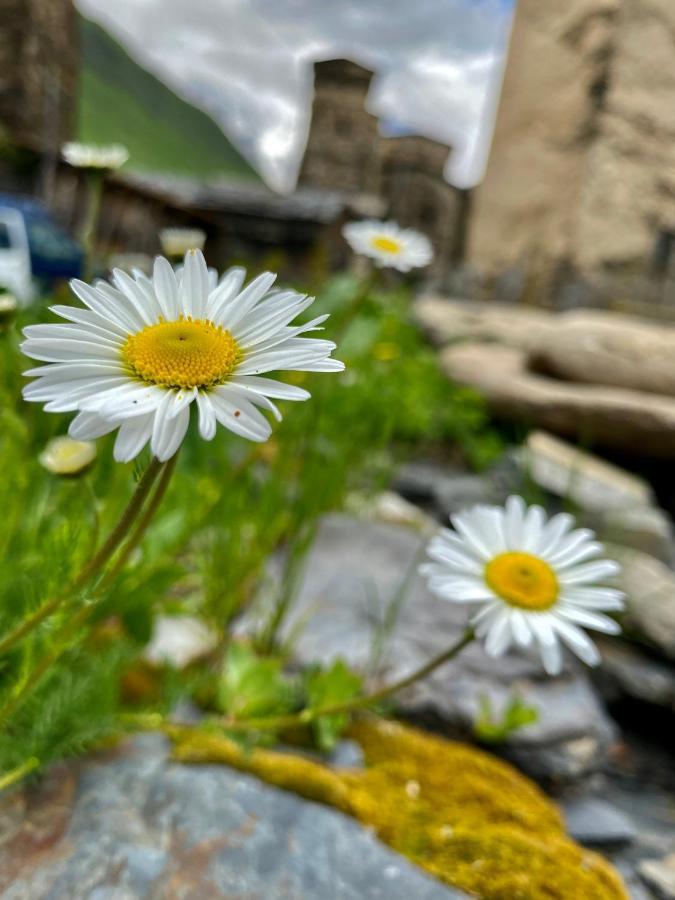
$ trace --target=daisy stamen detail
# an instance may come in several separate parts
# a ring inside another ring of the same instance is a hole
[[[310,395],[305,389],[263,376],[272,371],[291,370],[321,372],[341,371],[345,366],[330,356],[336,344],[304,335],[319,329],[328,316],[321,316],[301,325],[292,322],[315,301],[292,290],[270,290],[277,276],[265,272],[243,287],[246,272],[240,268],[229,269],[220,279],[207,268],[201,250],[189,250],[183,267],[176,272],[164,257],[156,258],[152,279],[138,272],[132,277],[118,269],[113,274],[113,285],[100,280],[92,286],[76,280],[70,286],[86,308],[59,306],[52,309],[68,323],[28,326],[22,348],[24,354],[47,364],[24,373],[36,379],[23,390],[26,400],[45,403],[46,411],[78,413],[70,424],[69,435],[77,440],[91,440],[118,429],[114,452],[117,461],[131,461],[148,442],[160,463],[172,457],[184,439],[190,420],[190,406],[196,404],[199,433],[204,440],[212,440],[218,423],[237,434],[253,441],[265,441],[272,429],[261,409],[281,417],[273,400],[306,400]]]
[[[431,590],[443,599],[453,602],[480,604],[471,621],[477,638],[484,640],[486,653],[499,657],[511,647],[536,647],[548,674],[557,674],[562,668],[562,643],[589,665],[596,665],[600,659],[597,649],[584,632],[584,627],[615,635],[620,631],[619,624],[604,613],[622,610],[624,603],[622,592],[604,583],[619,573],[617,562],[601,558],[604,549],[588,529],[574,529],[574,519],[564,512],[549,519],[538,505],[527,508],[522,498],[509,497],[505,507],[477,506],[452,517],[455,531],[444,530],[429,543],[428,554],[432,561],[421,567]]]

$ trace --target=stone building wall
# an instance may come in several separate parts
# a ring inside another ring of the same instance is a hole
[[[315,63],[315,89],[310,132],[298,182],[301,186],[338,189],[350,193],[370,191],[378,177],[380,163],[372,149],[378,143],[378,120],[366,111],[365,104],[372,75],[370,71],[350,61],[342,60],[329,60]]]
[[[72,138],[75,122],[79,57],[77,19],[72,0],[0,0],[0,133],[13,144],[35,150],[56,152],[64,141]]]
[[[548,0],[519,0],[486,177],[475,193],[469,233],[468,262],[489,278],[519,271],[523,277],[523,293],[547,294],[547,300],[567,283],[577,285],[568,295],[581,302],[615,296],[630,273],[632,292],[650,300],[656,267],[675,275],[675,228],[675,4],[668,0]]]
[[[408,227],[414,227],[427,234],[434,244],[436,258],[428,274],[441,278],[461,248],[464,229],[463,214],[465,207],[463,192],[456,190],[445,180],[443,172],[449,151],[448,146],[424,137],[410,135],[391,137],[380,134],[377,118],[366,110],[366,100],[373,72],[346,60],[331,60],[315,63],[315,91],[310,132],[298,182],[300,186],[336,190],[352,197],[356,195],[379,199],[382,214]]]

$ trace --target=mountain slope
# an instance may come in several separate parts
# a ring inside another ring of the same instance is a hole
[[[80,16],[80,30],[82,61],[78,126],[78,138],[83,141],[101,143],[120,142],[130,151],[130,160],[126,168],[148,171],[167,172],[203,178],[224,175],[259,181],[259,177],[248,163],[230,143],[217,125],[208,115],[180,98],[157,78],[139,65],[102,27]]]

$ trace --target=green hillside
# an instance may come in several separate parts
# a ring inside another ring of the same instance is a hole
[[[81,16],[81,41],[82,63],[78,131],[78,139],[86,142],[103,143],[120,142],[131,152],[127,169],[173,173],[206,178],[221,175],[261,180],[250,165],[230,143],[215,122],[207,115],[180,98],[157,78],[139,65],[102,27]]]

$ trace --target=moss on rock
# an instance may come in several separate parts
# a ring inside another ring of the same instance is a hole
[[[227,738],[190,729],[172,728],[175,758],[188,762],[221,762],[256,775],[269,783],[342,810],[375,830],[384,842],[448,884],[486,900],[627,900],[628,896],[619,876],[607,860],[567,839],[559,810],[536,786],[509,765],[480,750],[421,732],[391,721],[365,717],[353,724],[350,734],[363,747],[367,765],[364,770],[335,770],[304,757],[260,749],[246,751]]]

